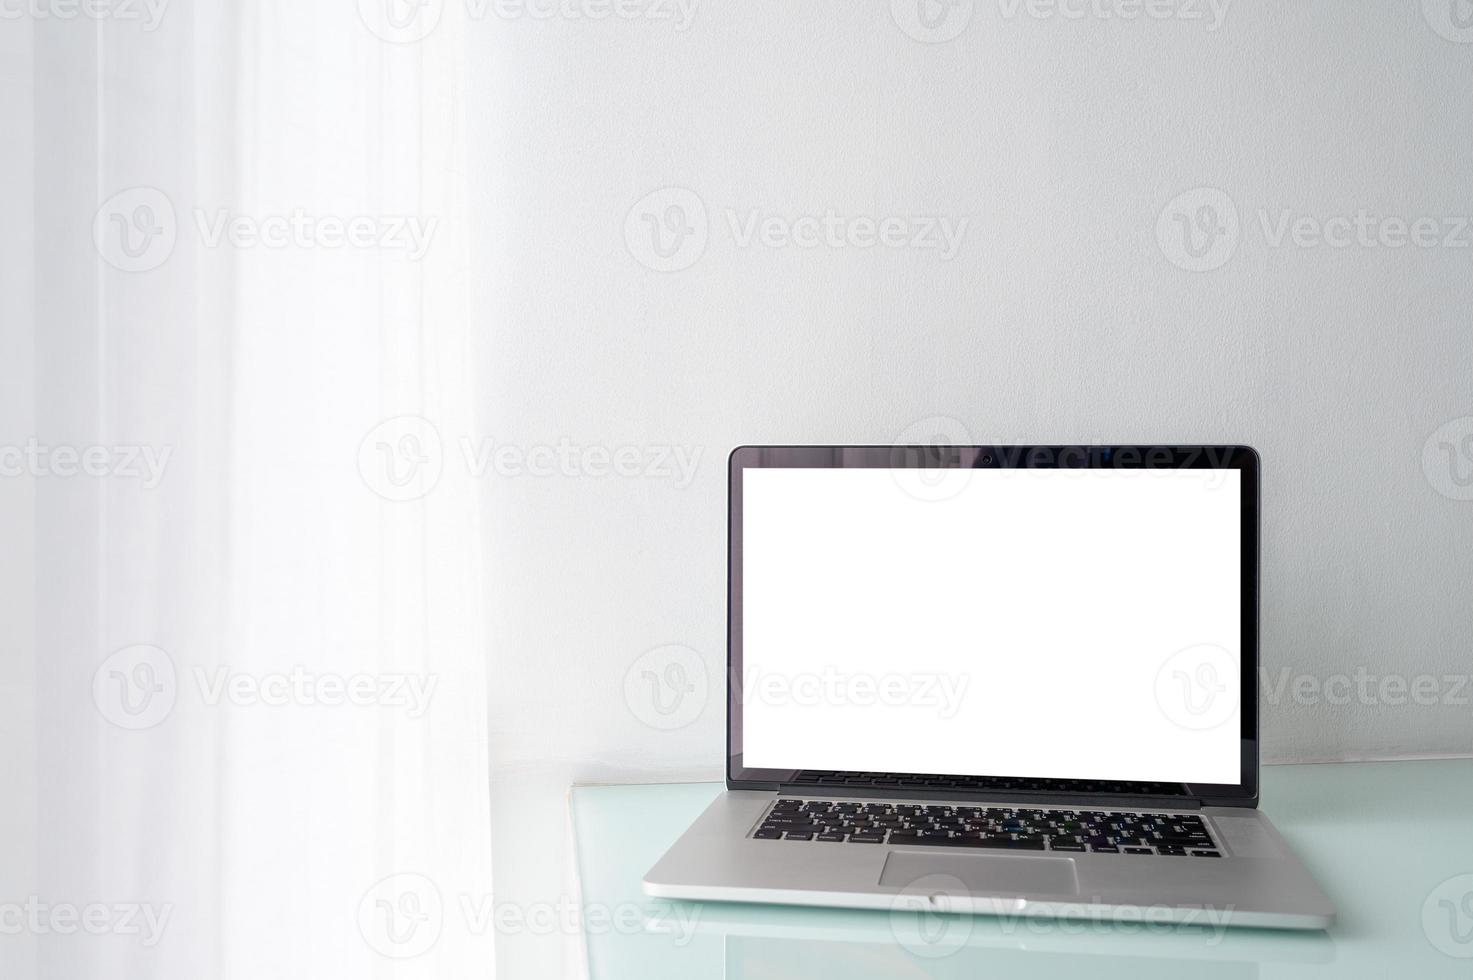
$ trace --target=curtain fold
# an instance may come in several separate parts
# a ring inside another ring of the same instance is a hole
[[[352,4],[169,5],[152,31],[124,21],[50,21],[22,25],[33,68],[5,110],[32,138],[31,306],[6,324],[7,389],[30,392],[30,420],[12,419],[0,443],[37,449],[6,495],[34,507],[34,534],[14,549],[35,599],[34,637],[6,643],[5,679],[35,677],[34,723],[19,734],[34,785],[34,864],[4,864],[7,890],[51,906],[106,907],[107,923],[94,934],[39,927],[17,938],[36,976],[461,976],[493,973],[491,935],[462,916],[463,897],[490,894],[485,618],[477,491],[462,468],[443,466],[443,436],[475,431],[460,92],[464,66],[452,18],[416,45],[389,44],[369,30]]]

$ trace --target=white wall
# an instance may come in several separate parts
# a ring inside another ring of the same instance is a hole
[[[1248,441],[1265,457],[1264,664],[1273,688],[1284,668],[1317,684],[1364,665],[1374,704],[1295,704],[1291,686],[1262,716],[1267,761],[1467,754],[1473,746],[1473,707],[1398,705],[1379,695],[1380,676],[1436,674],[1439,694],[1458,699],[1441,675],[1469,673],[1473,512],[1443,463],[1424,471],[1424,445],[1444,423],[1473,415],[1473,232],[1455,228],[1461,247],[1302,247],[1269,239],[1282,214],[1323,223],[1339,215],[1454,218],[1473,214],[1473,49],[1433,30],[1443,0],[1362,3],[1234,0],[1215,30],[1207,0],[1166,6],[1205,20],[1037,17],[1007,0],[959,0],[970,21],[954,40],[923,44],[902,31],[888,3],[700,3],[684,32],[666,21],[496,19],[472,26],[479,75],[469,139],[485,173],[476,218],[481,229],[487,436],[512,445],[697,446],[703,453],[695,480],[493,476],[487,538],[497,563],[494,634],[502,674],[490,693],[499,787],[498,874],[517,882],[520,845],[562,832],[530,798],[552,801],[573,780],[646,780],[719,775],[723,727],[719,689],[697,721],[672,733],[643,725],[620,695],[626,668],[652,646],[687,643],[718,678],[723,656],[724,455],[739,442],[888,442],[931,415],[957,419],[978,441]],[[727,222],[771,215],[945,216],[968,226],[954,259],[925,250],[740,246]],[[704,254],[682,271],[652,272],[625,246],[625,215],[648,194],[668,186],[693,190],[709,218]],[[1180,235],[1158,242],[1157,219],[1178,194],[1205,185],[1226,194],[1242,219],[1214,271],[1189,271]]]

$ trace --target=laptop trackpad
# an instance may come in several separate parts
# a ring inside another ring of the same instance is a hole
[[[1071,858],[959,853],[932,854],[896,851],[889,853],[879,880],[880,885],[904,889],[920,883],[919,879],[934,875],[943,875],[958,880],[969,893],[988,896],[1020,894],[1078,894],[1078,885],[1074,862]]]

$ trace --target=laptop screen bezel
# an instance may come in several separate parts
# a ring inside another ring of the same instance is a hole
[[[1255,450],[1245,445],[1152,446],[1148,445],[1039,446],[739,446],[729,456],[727,655],[727,722],[726,785],[733,790],[809,789],[829,794],[964,798],[1074,799],[1134,797],[1180,799],[1204,806],[1257,806],[1259,775],[1259,711],[1256,697],[1259,653],[1260,458]],[[841,776],[817,782],[805,771],[743,767],[742,762],[742,495],[744,471],[754,468],[990,468],[1237,469],[1241,477],[1241,647],[1240,658],[1241,778],[1236,784],[1117,783],[1104,790],[1097,781],[1050,779],[1031,784],[1029,774],[1017,773],[978,777],[928,773],[890,774],[908,780],[907,786],[884,779],[855,788]],[[938,785],[916,786],[917,779]]]

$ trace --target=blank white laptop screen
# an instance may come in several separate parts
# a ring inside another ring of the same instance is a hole
[[[742,475],[742,746],[744,767],[1232,784],[1240,780],[1241,475],[1234,469],[983,469],[945,473],[946,485],[917,484],[922,472],[876,468],[747,468]]]

